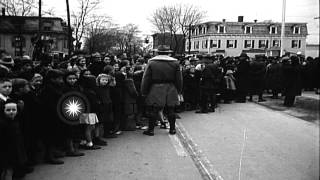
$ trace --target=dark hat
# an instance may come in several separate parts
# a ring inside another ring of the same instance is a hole
[[[5,56],[1,59],[0,60],[0,64],[7,65],[14,65],[14,61],[11,56]]]
[[[241,53],[239,57],[240,58],[248,58],[247,54],[245,53]]]
[[[169,53],[173,52],[170,48],[169,46],[165,45],[159,45],[157,49],[157,52],[160,52],[165,53],[163,52]]]
[[[12,80],[12,85],[13,91],[15,91],[19,89],[20,88],[22,88],[29,84],[29,83],[26,79],[20,78],[16,78]]]
[[[48,71],[46,75],[46,79],[54,79],[59,77],[63,77],[64,73],[61,71],[56,69],[52,69]]]

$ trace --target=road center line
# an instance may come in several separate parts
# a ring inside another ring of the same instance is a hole
[[[216,170],[214,170],[213,166],[208,159],[193,141],[191,137],[187,132],[181,123],[177,122],[176,124],[177,136],[184,147],[187,151],[194,162],[204,180],[223,180],[223,179]]]
[[[246,127],[244,130],[243,142],[241,151],[239,165],[239,169],[238,176],[239,180],[241,180],[241,172],[242,164],[243,154],[245,146],[247,136],[246,138]]]

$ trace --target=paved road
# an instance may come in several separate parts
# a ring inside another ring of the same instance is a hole
[[[143,136],[141,131],[126,132],[118,138],[109,140],[109,145],[101,150],[93,151],[86,151],[86,156],[79,158],[65,158],[65,164],[60,166],[44,165],[37,166],[35,172],[27,176],[25,180],[56,180],[60,179],[73,180],[110,180],[129,180],[133,179],[144,180],[188,180],[217,179],[232,180],[236,179],[251,180],[268,180],[272,179],[281,180],[319,180],[319,128],[317,124],[300,119],[279,111],[275,111],[254,103],[241,104],[235,103],[233,104],[220,104],[215,113],[198,115],[193,112],[184,112],[179,115],[183,118],[178,120],[177,124],[179,128],[177,136],[169,136],[166,130],[157,129],[154,137]]]

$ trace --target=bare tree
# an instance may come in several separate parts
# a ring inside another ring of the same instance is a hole
[[[73,25],[74,29],[74,33],[76,44],[75,48],[80,49],[81,45],[81,39],[82,39],[86,29],[85,28],[90,22],[88,16],[95,10],[96,10],[101,1],[99,0],[78,0],[79,6],[79,7],[78,11],[72,13]]]
[[[89,51],[91,53],[98,51],[100,52],[105,51],[105,46],[103,46],[107,43],[103,40],[105,40],[105,36],[109,30],[111,30],[114,25],[112,24],[111,19],[111,18],[105,15],[99,15],[101,16],[96,15],[92,15],[89,17],[87,17],[89,22],[87,24],[84,30],[86,35],[85,44],[85,46]]]
[[[205,15],[205,12],[200,11],[199,9],[191,5],[187,5],[177,4],[179,5],[164,6],[160,8],[159,8],[154,12],[149,20],[153,25],[156,29],[158,31],[163,34],[162,40],[163,40],[162,44],[166,44],[166,39],[165,34],[168,33],[170,34],[170,48],[172,48],[173,41],[174,39],[175,45],[173,51],[176,52],[179,45],[179,41],[177,35],[178,33],[182,33],[184,38],[185,39],[186,39],[186,35],[190,26],[200,22],[202,21]]]
[[[30,15],[34,12],[32,10],[36,4],[35,0],[3,0],[3,4],[4,4],[6,8],[6,12],[8,15],[15,16],[25,16]]]
[[[6,11],[7,15],[14,16],[32,16],[36,15],[36,12],[38,8],[37,0],[4,0],[0,3],[5,6]],[[41,10],[42,14],[52,16],[54,16],[54,8],[50,7],[48,9],[48,7],[44,9],[46,10]]]
[[[180,5],[179,8],[180,14],[179,23],[181,31],[184,37],[184,40],[186,40],[186,36],[188,32],[188,31],[191,31],[191,26],[199,23],[204,19],[206,12],[202,11],[201,12],[198,8],[191,5]],[[191,32],[190,32],[189,33],[189,42],[188,40],[189,46],[188,44],[189,50],[189,54],[191,45],[190,38]]]

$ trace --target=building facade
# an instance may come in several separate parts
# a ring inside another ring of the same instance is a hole
[[[28,55],[32,57],[34,46],[34,42],[36,38],[38,33],[39,21],[38,17],[34,16],[8,16],[2,15],[0,18],[0,49],[3,49],[13,57]],[[41,39],[44,44],[45,48],[44,49],[48,52],[55,52],[67,54],[68,52],[67,38],[68,36],[68,28],[65,22],[61,18],[51,17],[42,17],[41,24]]]
[[[295,53],[300,52],[305,55],[306,46],[307,28],[306,23],[285,23],[285,36],[283,42],[281,42],[281,23],[277,23],[269,21],[259,22],[256,21],[252,22],[243,22],[243,16],[238,16],[238,22],[227,22],[224,20],[220,22],[208,22],[195,25],[189,31],[191,37],[186,39],[186,44],[185,48],[187,53],[189,49],[189,38],[191,43],[190,51],[198,53],[215,54],[222,54],[226,56],[238,56],[243,52],[255,54],[264,54],[268,56],[280,56],[280,44],[283,43],[284,51],[288,53]]]

